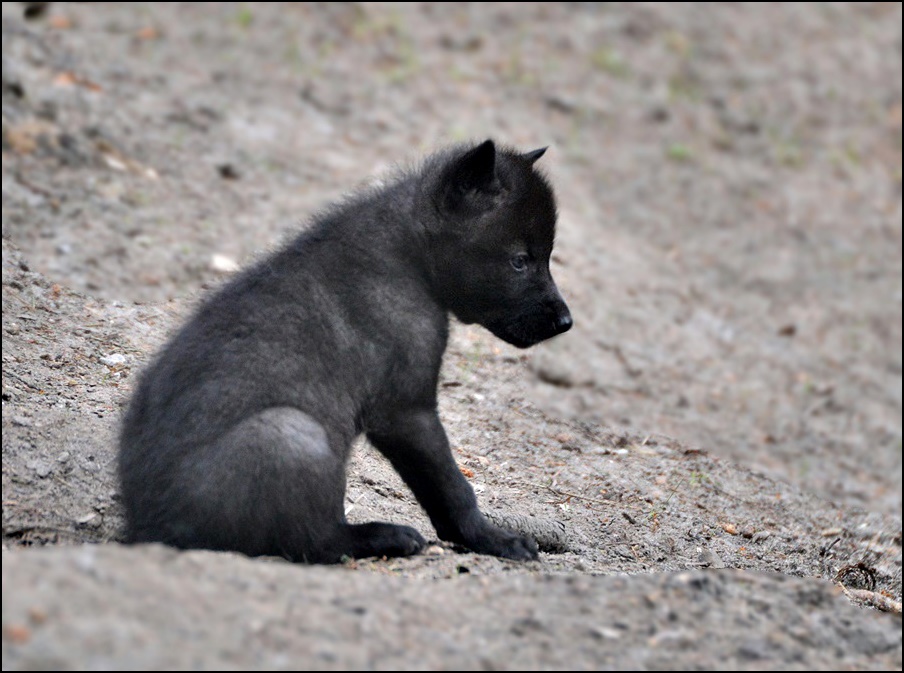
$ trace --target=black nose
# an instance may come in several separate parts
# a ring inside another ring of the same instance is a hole
[[[560,334],[569,331],[573,325],[573,321],[570,314],[567,310],[558,316],[556,317],[554,325],[556,334]]]

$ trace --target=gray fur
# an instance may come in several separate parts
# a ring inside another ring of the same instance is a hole
[[[487,142],[474,146],[457,146],[434,156],[386,186],[356,196],[318,217],[312,227],[284,248],[236,277],[204,304],[143,373],[123,423],[119,467],[130,542],[161,541],[178,547],[235,550],[251,555],[281,555],[300,562],[337,562],[343,558],[416,554],[426,543],[413,528],[385,523],[350,525],[344,519],[345,468],[351,443],[361,432],[392,462],[430,516],[439,536],[479,552],[518,559],[536,558],[536,542],[493,525],[479,512],[473,491],[456,466],[436,410],[438,374],[447,339],[449,313],[484,326],[521,348],[568,330],[572,321],[548,271],[557,214],[551,187],[533,168],[538,153],[523,155]]]

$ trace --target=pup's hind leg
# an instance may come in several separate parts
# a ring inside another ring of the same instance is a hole
[[[380,523],[348,525],[344,516],[345,470],[343,451],[331,448],[324,428],[310,416],[294,408],[282,407],[268,409],[240,423],[217,441],[185,458],[180,475],[181,495],[185,499],[180,514],[184,540],[173,542],[179,546],[237,550],[250,555],[281,555],[296,561],[322,563],[340,562],[343,557],[396,556],[415,554],[425,544],[420,535],[411,528]]]

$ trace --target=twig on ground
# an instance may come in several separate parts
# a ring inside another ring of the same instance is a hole
[[[882,611],[898,614],[902,614],[902,603],[886,596],[878,592],[862,589],[849,589],[843,585],[839,584],[845,595],[851,600],[859,604],[870,606]]]

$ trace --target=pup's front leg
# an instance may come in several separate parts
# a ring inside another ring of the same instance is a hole
[[[459,469],[452,455],[447,437],[435,409],[423,409],[398,413],[367,435],[372,444],[387,457],[411,489],[430,517],[440,539],[460,544],[476,552],[518,560],[532,560],[538,557],[537,545],[534,540],[500,528],[489,522],[479,510],[473,489]]]

